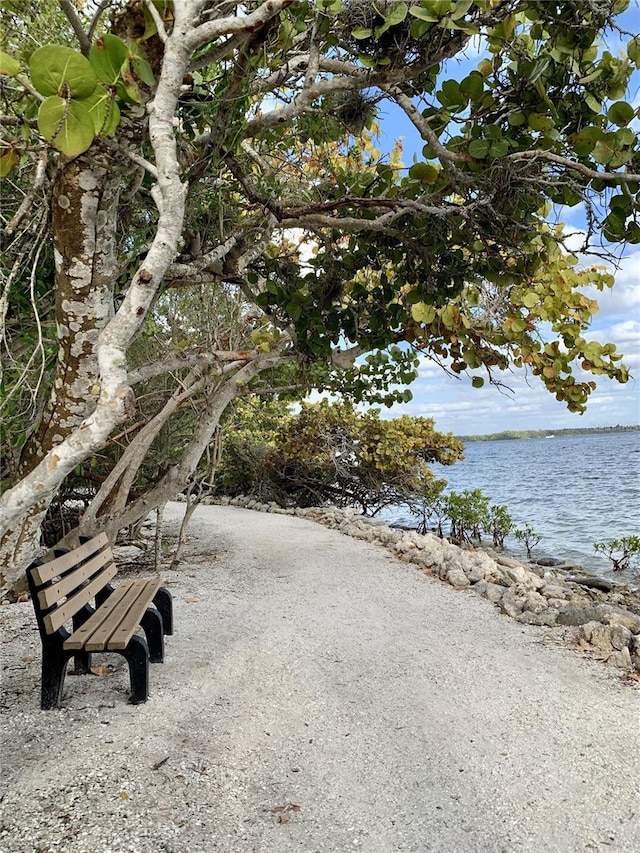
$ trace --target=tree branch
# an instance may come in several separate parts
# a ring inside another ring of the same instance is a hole
[[[222,36],[240,33],[251,34],[262,27],[281,11],[291,6],[294,0],[267,0],[254,11],[248,15],[231,16],[207,22],[198,26],[187,35],[186,43],[189,50],[193,51],[202,46]]]
[[[88,56],[91,44],[88,34],[85,31],[72,0],[58,0],[60,7],[66,16],[74,31],[79,43],[82,54]]]

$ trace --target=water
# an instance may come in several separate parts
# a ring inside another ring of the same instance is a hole
[[[465,459],[451,467],[434,465],[433,472],[447,480],[447,492],[478,488],[498,504],[506,504],[515,524],[521,527],[528,523],[543,538],[533,551],[533,557],[553,557],[576,564],[600,574],[610,575],[611,562],[604,556],[593,551],[593,542],[640,534],[640,432],[622,432],[529,439],[470,442],[465,447]],[[505,541],[506,550],[516,554],[523,553],[520,545],[512,536]],[[628,576],[615,573],[618,580],[629,580]]]

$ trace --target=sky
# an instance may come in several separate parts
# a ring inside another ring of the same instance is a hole
[[[386,418],[405,414],[435,418],[437,429],[457,435],[489,434],[506,430],[574,428],[640,424],[640,245],[627,249],[615,274],[616,282],[611,291],[586,293],[599,302],[600,308],[586,337],[605,343],[615,343],[632,375],[630,381],[623,385],[603,377],[586,376],[597,381],[597,388],[591,395],[587,412],[581,416],[570,412],[548,392],[537,378],[516,370],[501,376],[511,393],[486,384],[482,389],[471,388],[471,377],[451,377],[435,364],[425,359],[421,363],[418,379],[412,384],[413,400],[406,404],[398,404],[382,413]],[[403,113],[392,111],[384,102],[381,106],[382,146],[391,148],[394,139],[402,138],[405,164],[411,165],[413,151],[421,151],[423,144],[414,128]],[[584,226],[583,209],[578,207],[564,209],[561,216],[571,231],[580,231]],[[629,31],[640,33],[640,2],[633,0],[623,23]],[[468,52],[467,61],[460,64],[459,73],[464,75],[477,66],[482,48],[476,44]],[[640,80],[632,79],[632,88],[628,98],[636,107],[640,107]],[[607,43],[611,52],[616,54],[619,46]],[[452,70],[451,76],[459,75]]]

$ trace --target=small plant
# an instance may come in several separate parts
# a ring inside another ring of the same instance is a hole
[[[452,492],[446,498],[447,515],[451,523],[451,537],[460,542],[471,542],[473,538],[480,542],[482,530],[488,527],[490,520],[489,497],[483,494],[478,488],[472,491],[466,490],[460,493]]]
[[[631,568],[632,559],[640,555],[640,536],[629,536],[618,539],[614,539],[602,542],[595,542],[593,545],[595,551],[602,553],[612,562],[613,571],[625,571]]]
[[[519,541],[523,543],[526,549],[528,558],[531,559],[531,553],[533,549],[541,540],[542,536],[536,533],[531,526],[528,524],[523,528],[519,528],[514,531],[515,538]]]
[[[494,546],[502,549],[504,546],[504,539],[510,533],[513,528],[513,522],[506,505],[492,505],[490,508],[490,517],[489,524],[485,529],[492,534]]]

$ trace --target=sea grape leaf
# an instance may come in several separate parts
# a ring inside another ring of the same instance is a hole
[[[621,127],[628,124],[635,117],[635,110],[630,104],[623,101],[620,101],[613,104],[612,105],[607,112],[607,118],[614,124]]]
[[[99,80],[109,86],[114,86],[120,78],[122,66],[129,56],[129,48],[119,37],[107,33],[96,41],[90,50],[89,57],[91,65]]]
[[[0,154],[0,178],[6,178],[8,175],[19,161],[19,153],[12,147],[5,149]]]
[[[97,79],[95,73],[88,60],[80,53],[70,48],[59,45],[47,44],[35,51],[30,57],[29,64],[32,84],[39,93],[45,96],[49,96],[62,94],[68,97],[79,99],[89,97],[93,92],[97,84]]]
[[[16,76],[19,72],[21,67],[19,62],[5,52],[0,51],[0,75],[12,77]]]
[[[40,132],[52,145],[68,157],[75,157],[87,150],[93,142],[95,133],[94,123],[88,106],[81,101],[72,100],[68,101],[57,96],[51,96],[42,103],[39,109],[37,121]]]
[[[120,111],[115,99],[111,97],[105,87],[98,85],[90,98],[84,99],[82,103],[88,107],[94,126],[94,131],[96,136],[107,136],[113,133],[118,126],[120,119]]]
[[[490,141],[486,139],[475,139],[470,142],[468,149],[468,153],[473,157],[477,159],[482,159],[486,157],[489,152],[490,145]]]

